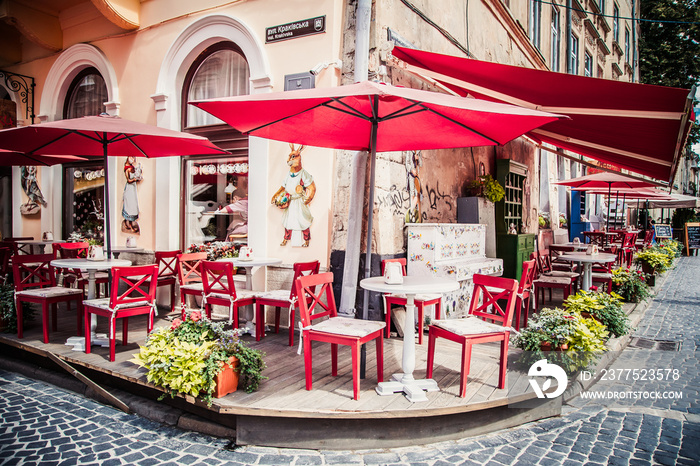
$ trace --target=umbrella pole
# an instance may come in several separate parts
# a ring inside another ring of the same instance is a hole
[[[103,132],[103,141],[102,139],[104,157],[105,171],[104,193],[105,213],[105,237],[106,255],[107,259],[111,259],[111,224],[110,217],[109,186],[108,152],[107,134]]]
[[[611,193],[611,185],[609,182],[609,189],[607,207],[608,207],[607,211],[606,222],[606,232],[609,231],[609,223],[610,213]]]
[[[371,137],[370,142],[371,146],[370,175],[369,184],[370,182],[368,205],[367,237],[365,267],[365,278],[370,278],[371,274],[371,260],[372,254],[371,250],[373,222],[373,212],[375,184],[376,148],[378,125],[378,121],[373,117],[372,122]],[[365,377],[366,361],[366,345],[362,345],[361,351],[360,374],[361,379]],[[362,320],[368,320],[368,311],[369,291],[365,289],[363,296],[363,303]],[[378,101],[375,97],[373,104],[373,114],[376,118],[378,114]]]

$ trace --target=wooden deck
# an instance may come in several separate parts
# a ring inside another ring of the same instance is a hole
[[[191,397],[185,397],[178,406],[189,405],[199,413],[204,409],[219,417],[230,416],[237,431],[236,443],[317,448],[348,448],[375,432],[376,439],[371,445],[382,446],[410,445],[424,438],[434,441],[499,429],[558,414],[561,402],[548,400],[533,408],[533,394],[526,375],[509,368],[506,389],[497,389],[499,348],[499,343],[474,345],[466,398],[458,397],[461,353],[460,346],[439,338],[436,351],[434,377],[441,390],[427,393],[428,402],[411,403],[401,394],[380,397],[374,390],[377,382],[375,344],[368,345],[366,376],[361,382],[360,400],[353,400],[350,355],[348,347],[339,347],[339,376],[330,376],[329,344],[314,343],[313,391],[305,390],[303,356],[297,354],[297,346],[289,347],[287,329],[282,329],[279,334],[270,333],[258,343],[249,334],[242,337],[250,346],[266,353],[267,370],[259,391],[249,394],[241,390],[214,401],[211,407]],[[51,352],[78,369],[87,368],[126,381],[136,394],[143,385],[160,390],[146,381],[145,370],[128,361],[145,341],[145,317],[130,318],[128,346],[120,346],[121,325],[117,325],[116,362],[108,362],[108,348],[93,347],[90,355],[63,344],[75,331],[75,310],[60,312],[58,331],[50,333],[50,344],[41,342],[41,323],[39,317],[25,324],[24,338],[20,340],[14,335],[0,334],[0,342],[45,357]],[[391,338],[384,341],[384,380],[401,371],[402,339]],[[416,344],[416,378],[426,377],[427,337],[422,345]],[[332,424],[335,438],[318,444],[319,432],[325,432]],[[170,325],[169,318],[163,311],[156,321],[155,327]],[[106,333],[106,319],[98,319],[98,333]],[[510,347],[509,358],[516,358],[520,350]],[[527,400],[529,408],[518,408],[517,403]],[[416,430],[416,422],[422,427]]]

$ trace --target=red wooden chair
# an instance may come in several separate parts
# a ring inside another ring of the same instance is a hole
[[[3,240],[14,244],[13,255],[20,255],[18,254],[26,255],[30,255],[34,254],[34,250],[33,245],[29,244],[22,243],[22,241],[29,241],[34,240],[34,236],[26,236],[22,237],[7,237]]]
[[[198,253],[186,253],[177,255],[177,262],[178,278],[180,294],[182,319],[186,319],[187,296],[203,297],[203,286],[201,274],[201,263],[207,259],[207,252],[200,252]]]
[[[537,270],[535,260],[523,261],[523,265],[521,277],[519,282],[515,307],[516,316],[515,317],[515,327],[516,331],[520,331],[521,313],[522,311],[524,315],[524,327],[527,327],[527,323],[530,305],[532,297],[534,282]]]
[[[427,367],[427,378],[432,378],[433,374],[434,356],[436,340],[439,336],[462,345],[462,359],[460,383],[460,397],[466,397],[467,377],[470,371],[471,349],[473,344],[501,341],[499,381],[499,389],[505,388],[510,327],[517,298],[518,280],[479,274],[473,275],[474,287],[468,317],[458,319],[436,320],[429,327],[429,333]],[[507,300],[505,307],[501,307],[498,300]],[[501,325],[494,323],[498,321]]]
[[[310,262],[301,262],[295,263],[293,267],[294,271],[291,287],[291,290],[281,289],[255,293],[256,309],[256,341],[258,341],[265,335],[265,317],[264,306],[273,306],[276,308],[275,325],[275,333],[279,332],[280,317],[281,307],[288,308],[289,322],[289,346],[293,346],[294,342],[295,318],[295,309],[298,307],[296,289],[294,285],[298,277],[304,275],[315,274],[319,273],[320,261],[312,261]]]
[[[638,241],[636,244],[636,248],[637,250],[641,250],[646,248],[650,246],[652,242],[654,234],[654,230],[652,229],[649,229],[645,231],[645,233],[644,237],[641,243]]]
[[[140,315],[147,315],[147,333],[152,332],[154,315],[157,312],[155,302],[156,281],[158,270],[157,264],[112,268],[112,283],[110,297],[106,298],[87,300],[83,302],[85,310],[85,325],[87,330],[85,334],[85,352],[89,354],[91,350],[90,320],[93,314],[109,318],[109,328],[108,337],[110,345],[109,361],[115,361],[116,331],[116,319],[123,319],[122,336],[122,344],[126,346],[128,339],[128,321],[129,317]]]
[[[609,295],[612,291],[612,277],[613,279],[612,268],[613,262],[606,263],[602,262],[600,263],[592,263],[591,281],[593,284],[597,283],[606,285],[606,291]]]
[[[160,287],[166,286],[170,287],[170,296],[171,312],[175,311],[175,290],[177,281],[178,269],[178,256],[182,252],[179,250],[174,250],[172,251],[155,251],[155,257],[156,265],[158,265],[157,285],[156,290]]]
[[[376,339],[377,374],[379,383],[383,381],[383,336],[384,322],[362,320],[337,316],[336,306],[332,287],[333,283],[333,273],[324,273],[298,277],[295,283],[300,312],[305,365],[306,389],[312,390],[312,341],[331,343],[332,376],[337,376],[338,344],[350,346],[352,358],[353,390],[354,399],[359,400],[360,382],[359,366],[360,360],[360,349],[363,344]],[[328,320],[319,320],[328,317]]]
[[[440,319],[441,313],[441,294],[420,294],[415,297],[414,303],[418,313],[418,343],[422,344],[423,340],[424,320],[424,308],[427,306],[435,306],[435,319]],[[386,338],[390,338],[391,316],[392,305],[405,306],[407,302],[406,294],[394,293],[384,293],[383,295],[386,323]],[[386,259],[381,261],[381,272],[383,276],[387,262],[397,262],[401,264],[403,276],[406,276],[406,258],[398,258],[394,259]]]
[[[549,255],[547,250],[531,252],[530,259],[536,260],[537,276],[533,282],[535,298],[535,308],[539,309],[539,292],[542,291],[542,302],[545,303],[545,290],[549,289],[549,294],[550,302],[552,299],[552,289],[563,289],[564,299],[571,295],[580,274],[574,272],[556,271],[552,271],[549,262]]]
[[[636,249],[636,241],[637,233],[625,233],[621,248],[618,251],[618,261],[621,266],[626,265],[627,268],[631,268],[633,256]]]
[[[562,245],[551,244],[548,249],[552,270],[555,271],[559,270],[560,271],[572,272],[576,271],[576,265],[569,261],[564,260],[559,257],[566,252],[574,252],[575,250],[574,246]]]
[[[23,338],[23,317],[22,302],[41,304],[42,311],[43,343],[49,343],[49,306],[51,306],[52,314],[52,331],[57,331],[57,304],[64,301],[70,308],[70,303],[74,301],[77,307],[77,319],[78,335],[82,334],[83,302],[82,290],[64,288],[56,285],[54,269],[50,264],[53,257],[50,253],[42,255],[18,255],[14,256],[12,265],[13,269],[16,305],[18,338]]]
[[[63,243],[55,243],[52,245],[54,258],[61,259],[86,258],[88,254],[89,246],[89,242],[65,242]],[[88,273],[77,269],[60,268],[59,272],[62,278],[63,286],[70,287],[76,287],[82,290],[87,297],[87,291],[89,284]],[[95,296],[99,299],[100,293],[101,285],[105,285],[105,292],[108,293],[109,276],[108,272],[96,271],[96,282]]]
[[[255,292],[248,290],[243,290],[237,291],[235,285],[233,278],[233,271],[234,267],[231,262],[219,261],[205,261],[201,263],[201,272],[203,284],[203,304],[208,318],[211,319],[213,305],[219,305],[227,307],[229,312],[229,323],[233,325],[233,328],[238,328],[239,322],[239,307],[247,305],[254,305],[255,301]]]

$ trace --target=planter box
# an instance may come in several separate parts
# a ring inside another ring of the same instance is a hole
[[[231,357],[229,360],[229,364],[224,364],[221,370],[215,378],[215,387],[213,397],[220,398],[237,390],[239,379],[239,372],[236,370],[241,362],[235,357]]]
[[[647,275],[646,284],[652,287],[655,286],[655,281],[656,275],[653,268],[648,264],[645,262],[641,262],[642,271]]]

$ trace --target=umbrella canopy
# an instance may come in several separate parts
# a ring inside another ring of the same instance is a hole
[[[656,184],[642,180],[635,179],[619,174],[606,172],[602,172],[553,183],[559,185],[568,186],[578,191],[584,191],[606,189],[618,190],[621,189],[648,188],[654,188]]]
[[[650,198],[647,204],[647,208],[653,209],[656,208],[700,208],[700,198],[676,193],[669,194],[670,199]]]
[[[73,156],[59,156],[37,155],[28,155],[22,152],[0,149],[0,166],[49,166],[59,164],[86,160],[85,158]]]
[[[22,152],[28,156],[43,155],[67,155],[83,157],[105,157],[105,197],[106,245],[108,256],[111,252],[110,215],[108,197],[109,187],[108,156],[134,156],[153,157],[210,154],[228,154],[223,150],[218,148],[207,139],[202,137],[123,119],[119,117],[104,114],[99,116],[90,116],[0,130],[0,148]]]
[[[374,203],[374,174],[376,152],[464,147],[504,144],[530,130],[558,119],[559,115],[508,105],[365,81],[345,86],[241,96],[195,102],[191,103],[221,119],[240,131],[259,137],[314,146],[351,150],[363,150],[371,152],[369,206]],[[372,211],[370,207],[367,229],[367,245],[365,265],[365,277],[370,277],[371,251]],[[367,291],[365,291],[363,318],[367,318]]]
[[[557,119],[558,115],[513,106],[366,81],[346,86],[261,94],[200,101],[192,103],[226,122],[240,131],[264,138],[315,146],[351,150],[372,150],[376,152],[463,147],[504,144],[534,128]],[[372,137],[373,127],[378,132],[377,138]]]

